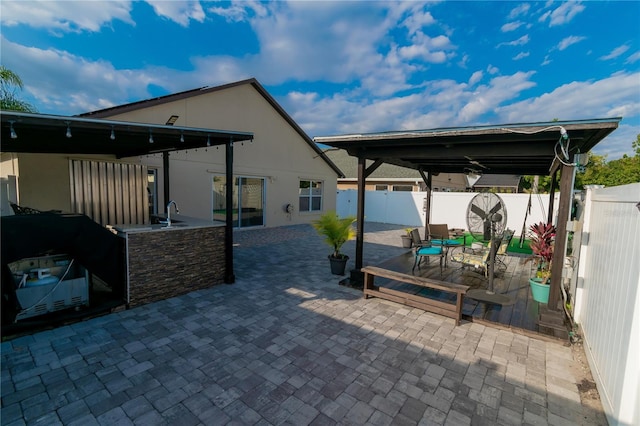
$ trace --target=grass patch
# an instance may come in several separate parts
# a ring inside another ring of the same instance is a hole
[[[514,235],[508,247],[507,252],[515,253],[528,254],[532,254],[530,247],[530,239],[525,239],[521,248],[520,246],[520,237],[515,235]],[[475,239],[471,233],[467,232],[464,237],[460,237],[455,239],[462,244],[465,243],[467,247],[471,245],[472,242],[482,241],[482,235],[480,235]]]

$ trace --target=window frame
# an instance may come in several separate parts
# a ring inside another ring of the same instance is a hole
[[[323,180],[313,179],[299,178],[298,195],[298,209],[300,213],[315,213],[323,211],[324,201],[324,187],[325,185]],[[307,201],[308,209],[301,209],[301,200],[306,197]],[[315,184],[319,184],[320,190],[320,194],[313,195],[313,189]],[[313,208],[314,205],[313,200],[320,200],[319,207],[316,209]],[[302,194],[301,191],[303,189],[309,189],[309,194]],[[307,188],[302,187],[303,182],[309,183]]]

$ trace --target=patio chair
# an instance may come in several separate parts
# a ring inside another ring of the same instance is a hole
[[[428,224],[428,239],[430,240],[434,239],[439,240],[445,240],[449,239],[449,230],[447,224]]]
[[[491,240],[482,250],[480,253],[460,252],[455,253],[451,256],[451,260],[462,264],[462,267],[466,266],[473,267],[478,272],[482,272],[487,278],[488,274],[488,268],[490,257],[491,245]],[[512,230],[507,229],[503,234],[500,244],[496,253],[496,258],[497,262],[501,262],[506,270],[506,262],[501,258],[506,255],[507,250],[514,233]]]
[[[438,256],[439,258],[440,273],[442,276],[444,253],[442,246],[434,246],[428,241],[421,239],[418,229],[414,229],[411,233],[412,241],[413,241],[415,258],[412,272],[418,266],[420,269],[420,264],[423,258],[426,257],[428,262],[430,256]]]
[[[504,233],[499,247],[496,253],[496,265],[502,270],[506,270],[507,266],[506,262],[507,252],[512,239],[514,235],[514,231],[506,229]]]

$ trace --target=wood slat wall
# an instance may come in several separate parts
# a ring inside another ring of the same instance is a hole
[[[103,225],[110,224],[143,224],[149,222],[148,210],[146,206],[147,194],[147,169],[145,165],[98,161],[78,160],[70,160],[71,205],[74,212],[84,214]]]

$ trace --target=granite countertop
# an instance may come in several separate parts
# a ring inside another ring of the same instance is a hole
[[[120,224],[106,225],[107,229],[110,229],[113,233],[121,234],[143,232],[161,232],[200,228],[215,227],[225,226],[225,222],[207,220],[183,215],[172,215],[171,225],[170,227],[165,224],[158,223],[140,224]],[[155,217],[161,220],[166,220],[166,217],[159,215]]]

